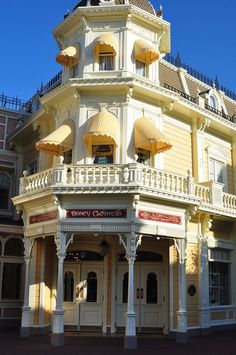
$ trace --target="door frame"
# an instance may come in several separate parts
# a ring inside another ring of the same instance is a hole
[[[81,261],[77,262],[73,261],[68,261],[64,263],[63,276],[66,271],[72,271],[74,274],[74,281],[73,302],[63,302],[63,310],[67,310],[73,312],[74,310],[74,316],[75,322],[67,325],[73,325],[77,327],[77,330],[80,330],[80,303],[76,302],[75,293],[75,289],[76,285],[81,278],[81,270],[84,265],[92,265],[96,266],[97,265],[101,266],[102,279],[101,292],[102,314],[102,323],[101,328],[103,333],[106,333],[107,329],[107,290],[108,276],[107,267],[108,263],[106,256],[103,261]],[[93,270],[96,271],[96,268]]]
[[[167,295],[167,290],[168,280],[166,280],[165,263],[164,253],[162,253],[163,257],[163,261],[162,262],[152,261],[151,262],[147,261],[135,261],[134,266],[135,267],[140,269],[143,266],[149,266],[154,265],[158,268],[160,268],[161,276],[160,274],[161,284],[161,298],[162,296],[161,309],[162,317],[163,331],[166,332],[167,315],[166,308],[166,303],[168,298]],[[117,316],[118,294],[118,270],[119,266],[125,266],[127,269],[127,273],[128,271],[128,263],[123,261],[117,261],[116,264],[116,279],[115,277],[114,282],[116,289],[115,304],[114,308],[115,314],[114,313],[115,322],[115,326],[114,328],[116,332],[117,328]],[[141,302],[136,302],[136,289],[134,290],[135,300],[135,306],[137,309],[137,303],[141,304],[139,305],[140,309],[136,310],[136,314],[139,315],[139,319],[141,317],[139,313],[140,313],[142,307]],[[141,325],[137,324],[136,327],[138,329],[142,328],[145,329],[145,327],[141,327]],[[140,275],[134,277],[137,279],[137,278],[141,279],[141,272]],[[152,328],[155,329],[155,327]]]

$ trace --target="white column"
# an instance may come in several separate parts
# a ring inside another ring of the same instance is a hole
[[[35,239],[31,238],[27,237],[28,238],[24,238],[24,246],[25,252],[24,250],[25,270],[25,274],[24,295],[24,303],[22,309],[22,316],[21,321],[20,336],[23,337],[28,337],[30,334],[30,313],[31,307],[29,307],[29,297],[30,277],[30,271],[31,251],[33,246],[34,240]]]
[[[63,269],[64,261],[66,254],[66,250],[69,244],[69,243],[73,241],[73,236],[70,237],[65,234],[61,232],[57,232],[59,233],[55,237],[55,241],[57,249],[58,265],[57,286],[57,290],[56,309],[53,313],[53,327],[52,331],[51,344],[59,346],[64,345],[64,322],[63,299]]]
[[[141,242],[141,236],[136,235],[135,232],[132,232],[128,235],[124,236],[120,236],[120,243],[122,243],[126,251],[126,255],[128,262],[129,269],[128,288],[128,301],[127,306],[126,321],[125,338],[124,347],[128,349],[133,349],[137,348],[136,325],[136,315],[134,305],[134,263],[136,256],[136,251],[138,246]]]
[[[179,343],[185,343],[188,341],[187,326],[187,322],[186,299],[186,253],[185,255],[186,249],[186,240],[184,239],[175,239],[175,245],[177,249],[179,258],[178,270],[179,272],[178,288],[179,294],[179,299],[178,322],[178,328],[176,337],[176,341]]]

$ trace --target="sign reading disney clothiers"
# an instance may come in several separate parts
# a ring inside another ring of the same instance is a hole
[[[66,217],[69,218],[126,218],[127,216],[127,210],[125,209],[70,209],[66,211]]]
[[[173,224],[181,224],[181,216],[167,214],[156,212],[140,210],[138,212],[138,218],[140,219],[158,222],[168,223]]]

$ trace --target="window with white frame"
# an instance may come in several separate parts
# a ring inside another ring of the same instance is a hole
[[[112,52],[109,52],[105,53],[99,53],[99,70],[103,71],[110,70],[114,70],[114,56]]]
[[[223,249],[219,248],[209,249],[209,304],[213,306],[216,305],[230,305],[230,296],[231,292],[230,279],[231,266],[230,257],[230,250]]]
[[[214,109],[218,109],[218,106],[216,97],[214,95],[210,95],[209,98],[209,103],[210,107],[212,107]]]
[[[145,77],[146,75],[146,63],[136,60],[136,74],[140,75]]]
[[[221,161],[219,161],[213,158],[210,158],[209,161],[209,179],[215,182],[224,183],[225,183],[225,172],[226,166],[225,168],[225,163]]]

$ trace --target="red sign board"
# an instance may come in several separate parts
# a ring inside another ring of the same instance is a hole
[[[160,213],[147,211],[139,210],[138,213],[138,218],[140,219],[158,222],[168,223],[175,224],[181,224],[181,216],[179,216],[167,214]]]
[[[75,209],[73,210],[71,209],[66,211],[66,217],[69,218],[97,218],[95,219],[102,218],[126,218],[127,216],[127,210],[125,209]]]
[[[45,213],[37,215],[31,216],[29,221],[31,225],[32,224],[37,223],[44,222],[58,218],[57,217],[57,213],[56,211],[52,211],[52,212]]]

